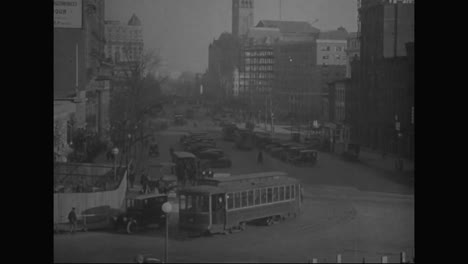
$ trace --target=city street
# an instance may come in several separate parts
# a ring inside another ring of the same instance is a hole
[[[296,218],[269,227],[249,225],[246,231],[229,235],[189,238],[177,231],[177,211],[171,215],[169,254],[169,262],[307,262],[314,258],[328,262],[336,260],[336,254],[341,254],[343,262],[362,262],[364,256],[368,262],[380,261],[381,256],[389,256],[389,262],[398,262],[400,251],[405,251],[408,257],[414,257],[414,177],[386,172],[360,164],[346,162],[336,156],[320,152],[318,166],[309,168],[298,168],[264,155],[265,161],[263,165],[256,164],[257,151],[239,151],[233,147],[233,143],[222,141],[220,131],[200,115],[197,119],[197,131],[207,131],[217,139],[217,146],[227,152],[233,163],[232,169],[219,169],[214,171],[236,174],[266,171],[283,171],[300,180],[305,188],[303,214]],[[161,230],[148,230],[134,235],[118,234],[106,231],[54,236],[54,262],[129,262],[139,253],[150,253],[162,260],[164,252],[164,236]],[[191,122],[185,127],[171,127],[166,131],[156,133],[161,155],[158,159],[146,158],[146,162],[169,161],[169,146],[176,146],[181,134],[189,129],[194,130]]]

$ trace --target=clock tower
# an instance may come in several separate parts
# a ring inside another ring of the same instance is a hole
[[[254,21],[253,20],[253,0],[232,0],[232,34],[235,36],[240,37],[246,34],[249,28],[253,26]]]

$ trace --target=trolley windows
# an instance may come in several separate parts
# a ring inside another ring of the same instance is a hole
[[[294,199],[295,197],[294,185],[291,185],[291,199]]]
[[[238,193],[235,193],[234,198],[234,208],[240,208],[240,193],[236,192]]]
[[[242,204],[241,202],[241,207],[247,207],[247,192],[245,191],[244,190],[241,194],[241,198]]]
[[[234,197],[233,193],[228,193],[227,197],[228,209],[230,209],[234,208]]]
[[[285,191],[286,189],[285,194],[285,199],[288,200],[290,199],[290,186],[285,186]]]
[[[266,193],[266,189],[264,188],[262,189],[261,190],[261,204],[265,204],[267,202],[266,197],[267,199]]]
[[[185,210],[186,208],[186,197],[185,195],[181,195],[179,199],[179,209],[181,210]]]
[[[279,200],[282,201],[285,199],[284,194],[285,188],[286,187],[283,186],[279,187]]]
[[[273,202],[279,201],[278,200],[278,187],[274,187],[273,190]]]
[[[209,212],[209,196],[207,195],[188,195],[185,197],[181,196],[180,201],[180,210],[189,210],[193,212],[202,212],[204,213]]]
[[[254,192],[253,190],[249,190],[248,193],[248,206],[253,206],[254,204],[253,200],[254,198]]]
[[[268,188],[267,193],[267,203],[271,203],[272,201],[272,195],[273,191],[272,188]]]
[[[204,212],[209,212],[209,197],[208,195],[204,195],[202,196],[197,196],[198,200],[197,209],[197,211]]]
[[[260,203],[260,189],[256,189],[255,192],[255,205],[259,205]]]

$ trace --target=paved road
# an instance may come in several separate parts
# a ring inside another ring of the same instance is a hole
[[[404,251],[412,258],[414,247],[414,199],[413,181],[394,174],[389,174],[354,163],[348,163],[328,154],[322,153],[317,168],[297,168],[273,159],[265,155],[265,164],[259,166],[255,162],[256,151],[246,152],[236,150],[231,143],[219,140],[218,145],[228,153],[233,161],[233,168],[229,170],[223,169],[217,171],[235,174],[259,171],[276,170],[285,171],[302,181],[305,190],[303,215],[269,227],[248,225],[246,231],[226,236],[220,235],[209,237],[188,238],[176,230],[177,222],[177,212],[171,215],[170,243],[169,252],[171,262],[305,262],[314,258],[327,262],[334,261],[337,253],[341,253],[343,262],[360,261],[365,257],[367,262],[378,262],[383,254],[389,257],[389,262],[398,262],[398,252]],[[137,253],[151,253],[155,256],[163,258],[164,238],[161,230],[148,230],[134,235],[129,235],[106,232],[81,233],[74,235],[54,235],[54,262],[129,262]],[[161,156],[157,158],[146,159],[147,163],[169,160],[169,147],[177,143],[181,133],[189,127],[177,127],[158,134]],[[209,121],[204,124],[200,122],[197,130],[209,129],[214,137],[220,137],[219,129],[213,128]]]

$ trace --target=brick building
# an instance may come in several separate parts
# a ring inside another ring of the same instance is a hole
[[[274,67],[275,75],[275,81],[273,93],[273,104],[275,116],[280,120],[290,120],[294,123],[304,122],[318,119],[321,111],[320,104],[321,98],[320,73],[316,65],[316,42],[309,41],[307,42],[280,42],[275,45],[275,63]]]
[[[105,34],[107,42],[105,48],[105,54],[106,58],[111,58],[114,63],[133,61],[138,61],[143,53],[143,46],[142,25],[140,20],[134,13],[127,24],[123,24],[118,21],[105,21]]]
[[[243,39],[243,43],[241,47],[239,62],[239,97],[249,106],[248,110],[249,116],[258,119],[265,119],[265,105],[271,93],[274,81],[274,73],[273,69],[274,63],[274,57],[273,44],[279,40],[280,34],[278,29],[270,28],[254,28],[249,29],[247,37]]]
[[[352,136],[364,146],[382,152],[399,154],[411,158],[414,154],[414,134],[411,121],[412,111],[414,107],[414,58],[412,54],[414,47],[414,38],[414,1],[363,1],[359,11],[361,26],[361,49],[359,63],[354,65],[357,69],[352,69],[352,83],[351,87],[353,96],[354,104],[350,118],[352,126]]]

